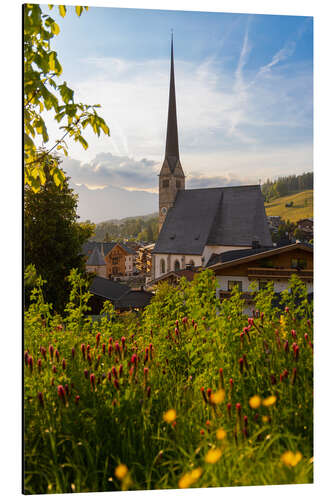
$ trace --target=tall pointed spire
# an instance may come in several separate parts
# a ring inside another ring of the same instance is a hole
[[[175,88],[174,67],[173,44],[173,32],[171,38],[171,60],[170,77],[169,100],[168,118],[167,127],[166,147],[165,152],[165,159],[168,160],[171,170],[173,170],[179,158],[178,132],[177,123],[176,103]]]

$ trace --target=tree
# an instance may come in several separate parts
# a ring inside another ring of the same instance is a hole
[[[78,197],[68,185],[68,179],[63,172],[64,180],[62,187],[56,185],[53,181],[49,165],[56,163],[59,169],[59,159],[53,156],[48,155],[43,158],[43,168],[46,180],[37,193],[27,184],[24,190],[24,222],[25,266],[34,265],[37,273],[46,281],[45,292],[46,300],[52,304],[57,312],[61,313],[68,297],[69,285],[66,279],[73,267],[84,273],[85,267],[84,259],[81,251],[83,243],[90,238],[94,230],[94,225],[88,222],[78,223],[77,209]]]
[[[51,49],[50,42],[61,31],[58,25],[49,15],[43,14],[39,4],[24,4],[24,177],[24,181],[35,193],[46,183],[46,174],[44,170],[44,159],[55,149],[68,155],[68,148],[64,138],[70,137],[87,149],[88,144],[83,135],[83,131],[88,125],[99,137],[101,132],[110,135],[109,129],[104,120],[97,114],[96,109],[100,105],[88,105],[74,101],[74,91],[64,82],[58,82],[62,69],[56,52]],[[54,118],[60,125],[61,135],[58,140],[44,151],[39,150],[35,142],[39,135],[45,145],[49,140],[47,129],[43,116],[45,110],[54,112]],[[47,160],[49,177],[59,186],[65,181],[65,177],[57,162],[49,156]],[[67,14],[65,5],[59,5],[59,13],[63,17]],[[75,9],[78,16],[82,15],[83,7],[76,6]],[[53,9],[53,5],[49,5],[49,9]]]

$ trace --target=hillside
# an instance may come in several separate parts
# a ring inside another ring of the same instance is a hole
[[[313,190],[308,190],[300,192],[294,194],[276,198],[265,204],[266,214],[270,216],[280,216],[283,220],[287,221],[288,219],[292,222],[296,222],[301,219],[313,217]],[[292,200],[294,204],[292,207],[285,207],[286,204],[291,202]]]

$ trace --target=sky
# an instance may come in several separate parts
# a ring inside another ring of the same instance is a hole
[[[75,98],[81,102],[101,105],[99,112],[110,127],[111,137],[98,137],[88,131],[86,137],[90,146],[85,152],[79,144],[69,141],[69,158],[65,158],[62,165],[80,196],[79,213],[81,218],[96,221],[155,212],[158,206],[157,188],[159,172],[164,156],[168,103],[170,61],[170,33],[173,28],[178,127],[181,161],[186,177],[186,188],[194,188],[258,183],[279,176],[313,171],[313,21],[312,17],[105,8],[91,7],[78,18],[70,6],[65,18],[60,17],[55,8],[50,12],[46,5],[44,9],[57,21],[62,32],[52,40],[52,48],[56,50],[63,67],[62,77],[75,92]],[[51,145],[61,134],[51,118],[48,122]],[[131,194],[131,203],[121,203],[121,195],[125,191]]]

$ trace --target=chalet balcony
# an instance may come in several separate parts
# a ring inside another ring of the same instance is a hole
[[[304,279],[313,279],[313,269],[304,269],[298,270],[294,268],[272,268],[255,267],[251,268],[248,268],[248,277],[255,279],[263,278],[274,279],[285,278],[290,279],[291,275],[296,274],[299,278]]]

